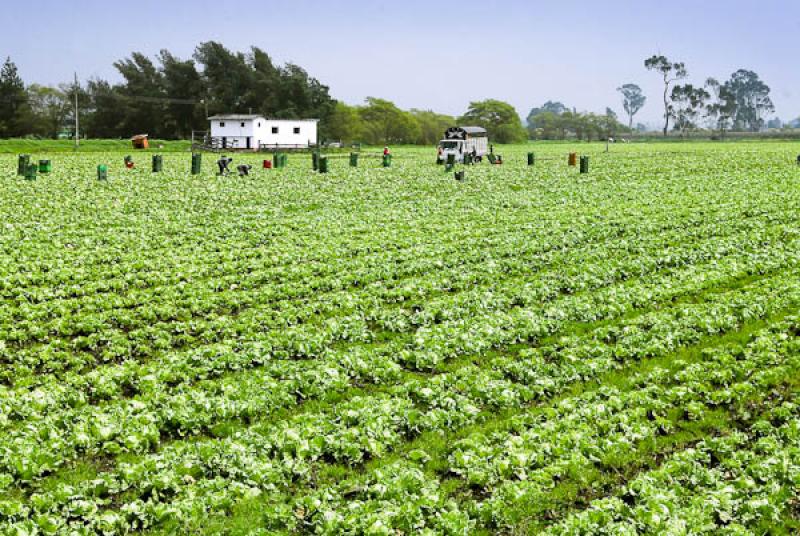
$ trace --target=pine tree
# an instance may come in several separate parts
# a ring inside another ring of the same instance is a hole
[[[0,138],[24,136],[24,121],[27,108],[27,95],[24,83],[18,73],[17,67],[8,56],[0,71]]]

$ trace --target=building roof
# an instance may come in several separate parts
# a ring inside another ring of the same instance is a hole
[[[252,120],[257,119],[263,117],[261,115],[253,114],[218,114],[208,118],[208,120]]]
[[[465,126],[463,127],[452,127],[447,129],[445,133],[445,138],[448,139],[463,140],[470,136],[477,137],[487,137],[487,132],[483,127],[469,126]]]
[[[207,118],[210,121],[226,120],[235,121],[243,121],[261,119],[268,121],[293,122],[318,122],[320,119],[284,119],[266,118],[263,116],[255,114],[218,114]]]
[[[486,134],[487,132],[485,128],[474,126],[463,126],[465,127],[460,127],[463,131],[469,134]]]

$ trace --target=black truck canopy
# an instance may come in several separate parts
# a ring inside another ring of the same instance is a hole
[[[473,126],[466,126],[462,127],[452,127],[447,129],[445,133],[445,138],[447,139],[464,140],[473,137],[487,137],[487,132],[485,128]]]

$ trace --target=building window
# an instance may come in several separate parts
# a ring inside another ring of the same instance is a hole
[[[245,123],[243,122],[241,122],[240,126],[243,127],[245,127]]]
[[[221,127],[225,127],[225,123],[224,122],[220,122],[219,125]]]
[[[279,128],[277,127],[272,127],[271,132],[273,134],[278,134],[279,132]]]
[[[295,135],[299,135],[300,133],[300,127],[294,127],[293,131]]]

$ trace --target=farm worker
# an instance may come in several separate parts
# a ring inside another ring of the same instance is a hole
[[[131,169],[135,168],[134,167],[134,162],[131,156],[129,156],[129,155],[125,157],[124,161],[126,168]]]
[[[384,156],[388,156],[390,153],[388,146],[385,146],[384,149],[383,154]]]
[[[237,167],[238,172],[240,177],[247,176],[249,175],[249,170],[253,167],[250,165],[246,165],[242,164]]]
[[[233,158],[228,158],[224,155],[220,160],[216,161],[219,168],[219,175],[227,175],[230,171],[228,165],[232,162]]]

